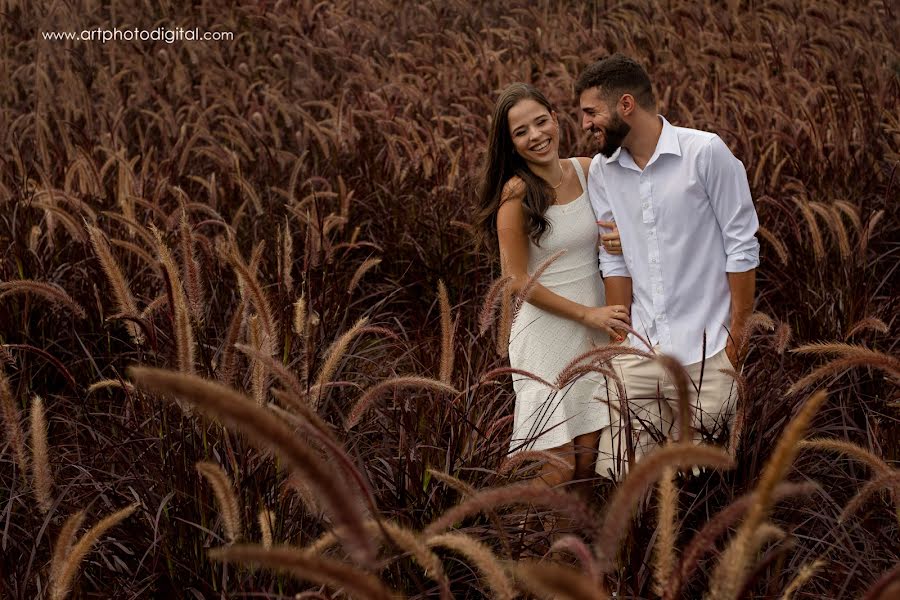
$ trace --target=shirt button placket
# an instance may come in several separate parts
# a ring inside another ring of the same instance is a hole
[[[666,346],[670,346],[670,334],[666,318],[666,306],[663,281],[661,269],[661,261],[658,236],[653,203],[652,185],[644,172],[641,177],[641,185],[640,183],[643,221],[648,228],[648,250],[649,270],[655,315],[654,320],[654,326],[660,343]]]

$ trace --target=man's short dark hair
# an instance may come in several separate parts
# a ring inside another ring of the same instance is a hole
[[[627,93],[631,94],[639,105],[646,110],[655,110],[656,101],[648,74],[636,61],[622,54],[614,54],[593,64],[583,71],[576,82],[575,88],[576,96],[580,96],[587,89],[598,87],[604,98],[616,101],[622,94]]]

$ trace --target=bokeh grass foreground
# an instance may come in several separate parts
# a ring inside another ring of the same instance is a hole
[[[3,425],[0,470],[0,597],[9,598],[408,598],[658,598],[889,598],[898,590],[897,348],[900,157],[900,17],[896,3],[851,1],[399,2],[340,0],[329,2],[24,2],[0,1],[0,385]],[[516,80],[534,82],[559,106],[565,154],[590,155],[592,147],[578,129],[572,81],[586,64],[613,51],[631,54],[648,68],[671,123],[719,132],[746,167],[762,225],[756,325],[740,387],[742,408],[734,461],[716,448],[668,447],[617,487],[598,483],[589,505],[564,490],[544,491],[524,483],[546,456],[506,463],[513,397],[502,342],[509,312],[495,259],[473,252],[469,227],[492,101],[500,88]],[[233,43],[46,42],[39,31],[109,27],[198,26],[237,32]],[[687,481],[671,473],[697,462],[717,467]]]

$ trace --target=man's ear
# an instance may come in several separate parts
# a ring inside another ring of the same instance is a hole
[[[634,97],[630,94],[626,93],[622,95],[619,101],[619,105],[621,112],[621,117],[626,117],[631,115],[635,112],[637,108],[637,104]]]

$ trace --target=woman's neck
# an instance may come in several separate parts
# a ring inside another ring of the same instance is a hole
[[[557,159],[544,165],[529,164],[529,168],[533,173],[546,181],[551,188],[560,186],[564,173],[561,160]]]

